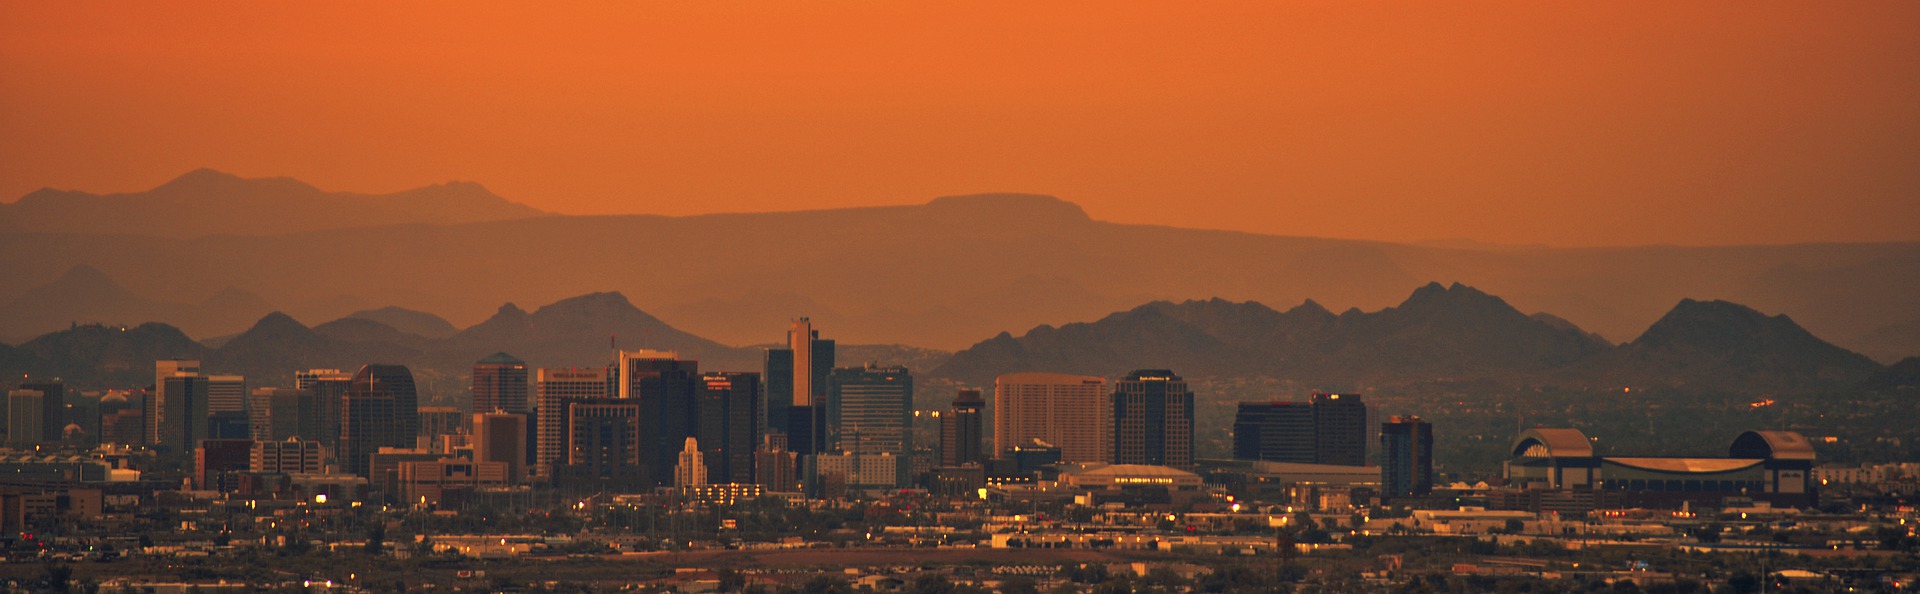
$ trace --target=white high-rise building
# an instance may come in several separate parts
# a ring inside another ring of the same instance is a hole
[[[1112,406],[1105,378],[1053,373],[1016,373],[999,376],[996,380],[994,407],[994,454],[1001,459],[1009,456],[1014,447],[1027,444],[1037,439],[1060,448],[1063,462],[1102,463],[1112,460]]]
[[[553,465],[566,463],[568,452],[567,436],[568,418],[566,406],[569,401],[606,398],[608,388],[607,371],[594,368],[541,368],[536,371],[535,394],[537,403],[536,472],[547,476]]]
[[[685,440],[683,450],[679,453],[678,462],[675,468],[675,486],[684,487],[705,486],[708,482],[707,469],[703,455],[699,448],[696,438],[690,437]]]

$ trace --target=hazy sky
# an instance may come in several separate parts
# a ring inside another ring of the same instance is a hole
[[[143,190],[199,166],[250,176],[293,176],[327,189],[384,192],[455,179],[478,181],[511,199],[556,212],[684,214],[915,203],[940,195],[996,191],[1050,193],[1079,203],[1100,220],[1407,242],[1443,238],[1564,245],[1776,243],[1920,238],[1920,2],[1049,2],[626,1],[614,3],[123,3],[0,1],[0,200],[46,186],[101,192]]]

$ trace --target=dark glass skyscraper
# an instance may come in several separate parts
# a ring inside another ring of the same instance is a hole
[[[1363,466],[1367,464],[1367,416],[1366,407],[1359,394],[1313,394],[1312,399],[1314,423],[1315,461],[1320,464]]]
[[[657,484],[668,484],[686,438],[696,436],[698,424],[698,403],[700,387],[697,361],[678,359],[676,353],[643,350],[621,353],[620,398],[638,404],[640,412],[640,460],[647,468],[647,476]]]
[[[702,375],[697,438],[707,469],[708,482],[749,484],[755,481],[754,452],[760,441],[759,420],[761,415],[759,374],[738,372],[709,373]]]
[[[1193,462],[1193,395],[1184,380],[1169,370],[1136,370],[1116,383],[1112,396],[1114,431],[1114,463],[1173,466],[1191,466]]]
[[[767,431],[787,433],[788,449],[802,456],[824,451],[826,412],[824,408],[828,393],[829,378],[835,362],[835,341],[821,339],[808,318],[802,318],[793,322],[787,337],[787,347],[768,349],[765,361]]]
[[[1381,441],[1383,449],[1383,495],[1389,498],[1426,495],[1431,492],[1433,484],[1433,442],[1432,425],[1416,416],[1407,417],[1393,416],[1381,425]]]
[[[69,402],[66,388],[63,382],[56,380],[51,381],[37,381],[21,383],[20,389],[41,392],[43,396],[44,412],[41,421],[41,440],[50,442],[60,441],[69,421],[65,415]],[[76,419],[71,422],[80,421]]]
[[[1312,404],[1303,402],[1240,402],[1234,424],[1234,455],[1235,459],[1293,463],[1315,463],[1315,430]]]
[[[941,437],[940,466],[957,466],[969,463],[984,463],[982,452],[984,402],[981,391],[977,389],[960,389],[950,408],[941,418]]]
[[[371,457],[381,447],[412,448],[419,428],[418,396],[411,372],[406,366],[371,364],[363,367],[351,378],[342,407],[339,455],[342,467],[350,473],[366,476],[371,468]]]

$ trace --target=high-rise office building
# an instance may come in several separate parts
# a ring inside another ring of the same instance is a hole
[[[913,377],[906,367],[869,364],[863,367],[834,369],[830,374],[827,422],[831,452],[857,454],[887,454],[900,461],[907,460],[911,454]],[[894,486],[906,485],[911,466],[903,462],[895,466],[900,474]]]
[[[515,414],[525,414],[529,411],[528,389],[529,372],[525,363],[501,351],[480,360],[473,367],[471,388],[472,394],[471,413],[479,414],[497,411]]]
[[[1432,425],[1416,416],[1393,416],[1381,425],[1381,440],[1383,451],[1382,479],[1383,495],[1388,498],[1426,495],[1431,492],[1433,484],[1433,442]]]
[[[172,405],[192,404],[193,394],[179,395],[169,401],[167,390],[168,378],[188,376],[200,377],[200,362],[196,360],[158,360],[155,364],[155,380],[152,389],[143,403],[146,439],[146,443],[153,446],[181,448],[181,446],[166,439],[162,432],[169,426],[166,409],[171,401]],[[197,383],[200,394],[198,410],[205,411],[204,393],[205,389],[204,379],[199,382],[188,382],[184,385],[191,387]],[[171,420],[176,424],[198,424],[204,421],[176,419]],[[188,449],[175,449],[184,452]],[[187,406],[189,410],[195,407]]]
[[[313,438],[319,440],[330,451],[338,454],[338,441],[343,429],[341,420],[342,406],[353,376],[338,369],[311,369],[294,372],[295,389],[311,391],[318,406],[312,426],[317,428],[318,432]]]
[[[541,368],[536,373],[535,391],[537,404],[536,432],[533,438],[536,442],[535,473],[550,474],[554,466],[568,463],[570,454],[569,437],[570,414],[566,411],[572,402],[606,399],[609,393],[606,370],[591,368]]]
[[[789,412],[793,404],[793,351],[787,348],[767,348],[763,353],[764,411],[764,422],[762,430],[767,433],[785,435],[789,421]]]
[[[689,437],[685,441],[682,449],[678,455],[676,464],[674,468],[674,487],[696,487],[708,484],[708,468],[697,438]]]
[[[982,453],[984,403],[981,390],[964,388],[959,390],[949,409],[940,419],[941,436],[940,466],[957,466],[969,463],[984,464]]]
[[[372,455],[382,447],[412,449],[420,432],[418,398],[411,371],[404,366],[372,364],[362,367],[352,378],[343,402],[341,419],[342,427],[338,448],[342,468],[353,475],[369,476]]]
[[[1309,464],[1316,463],[1313,404],[1305,402],[1240,402],[1234,422],[1234,455],[1235,459]]]
[[[666,485],[678,460],[678,453],[686,438],[694,437],[699,423],[698,406],[701,385],[697,361],[680,359],[674,352],[642,350],[620,352],[621,399],[639,403],[641,410],[641,464],[648,466],[647,475],[659,485]]]
[[[43,431],[44,417],[46,413],[46,399],[44,394],[37,390],[17,389],[9,392],[6,405],[7,409],[6,425],[7,429],[7,442],[21,444],[37,443],[46,440]]]
[[[538,426],[537,409],[529,398],[530,378],[529,369],[525,363],[504,352],[499,352],[476,362],[471,374],[471,413],[480,414],[498,411],[521,415],[526,425],[523,432],[528,438],[525,442],[526,450],[523,454],[522,466],[512,467],[511,471],[517,473],[524,471],[527,462],[537,458],[537,440],[532,438]],[[517,475],[512,479],[517,482],[525,477]]]
[[[714,482],[749,484],[755,482],[754,451],[761,441],[759,426],[761,414],[760,375],[756,373],[736,372],[709,372],[701,376],[698,437],[708,471],[707,477]]]
[[[1193,462],[1193,395],[1184,380],[1169,370],[1136,370],[1116,383],[1112,398],[1113,416],[1114,463],[1171,466],[1191,466]]]
[[[205,437],[209,439],[248,439],[252,436],[247,410],[247,390],[245,377],[237,375],[207,375],[207,400],[208,416]]]
[[[653,482],[654,478],[646,474],[648,468],[643,464],[642,405],[631,399],[603,399],[573,401],[566,406],[569,453],[566,462],[569,476],[606,480],[637,476],[641,482]]]
[[[1335,394],[1319,393],[1312,396],[1314,423],[1315,461],[1319,464],[1354,466],[1363,466],[1367,464],[1367,409],[1359,394]]]
[[[63,439],[65,427],[70,423],[81,425],[84,431],[88,426],[86,415],[70,415],[66,414],[77,399],[69,396],[65,383],[57,379],[47,381],[32,381],[21,383],[20,389],[38,391],[43,395],[43,403],[44,413],[41,419],[40,429],[43,441],[58,441]]]
[[[496,412],[476,413],[472,415],[473,437],[472,444],[475,462],[500,462],[508,464],[508,482],[517,484],[525,479],[527,470],[526,453],[526,420],[523,414]]]
[[[158,401],[152,408],[158,412],[158,418],[148,418],[149,433],[154,439],[149,445],[180,453],[191,453],[201,439],[209,438],[209,422],[211,417],[207,410],[207,396],[208,386],[206,377],[195,373],[179,372],[161,380],[155,395]]]
[[[1112,462],[1112,406],[1104,378],[1053,373],[1015,373],[999,376],[995,383],[994,420],[994,457],[1004,459],[1010,456],[1014,448],[1037,439],[1060,448],[1064,461],[1078,463]]]
[[[266,387],[253,389],[248,408],[250,437],[256,441],[281,441],[296,437],[318,442],[324,433],[320,424],[321,409],[323,404],[311,389],[277,388]],[[329,401],[335,406],[339,406],[340,398]]]
[[[207,375],[208,393],[208,409],[210,416],[222,413],[244,413],[246,409],[246,377],[238,375]]]
[[[800,318],[790,326],[785,349],[769,349],[766,357],[767,399],[769,431],[786,433],[790,450],[801,456],[813,454],[826,448],[825,405],[830,374],[835,363],[835,341],[819,338],[819,333],[808,318]]]
[[[265,441],[253,440],[251,449],[249,467],[249,472],[271,474],[310,474],[324,472],[324,446],[316,440],[295,438],[282,440]]]

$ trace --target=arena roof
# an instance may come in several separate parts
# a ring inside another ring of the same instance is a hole
[[[1674,473],[1717,473],[1738,470],[1760,464],[1764,460],[1754,459],[1688,458],[1657,458],[1609,457],[1604,460],[1611,463],[1638,469]]]
[[[1729,449],[1729,457],[1736,458],[1793,460],[1814,460],[1816,456],[1810,442],[1798,432],[1773,430],[1746,431],[1737,437]]]
[[[1511,455],[1517,457],[1525,455],[1537,446],[1544,449],[1545,457],[1571,458],[1590,457],[1595,456],[1591,440],[1580,430],[1568,428],[1534,428],[1521,433],[1511,448]]]
[[[1165,466],[1149,465],[1117,464],[1109,464],[1104,466],[1094,467],[1069,473],[1079,477],[1113,477],[1117,476],[1136,477],[1193,477],[1198,478],[1196,474],[1175,468]]]

